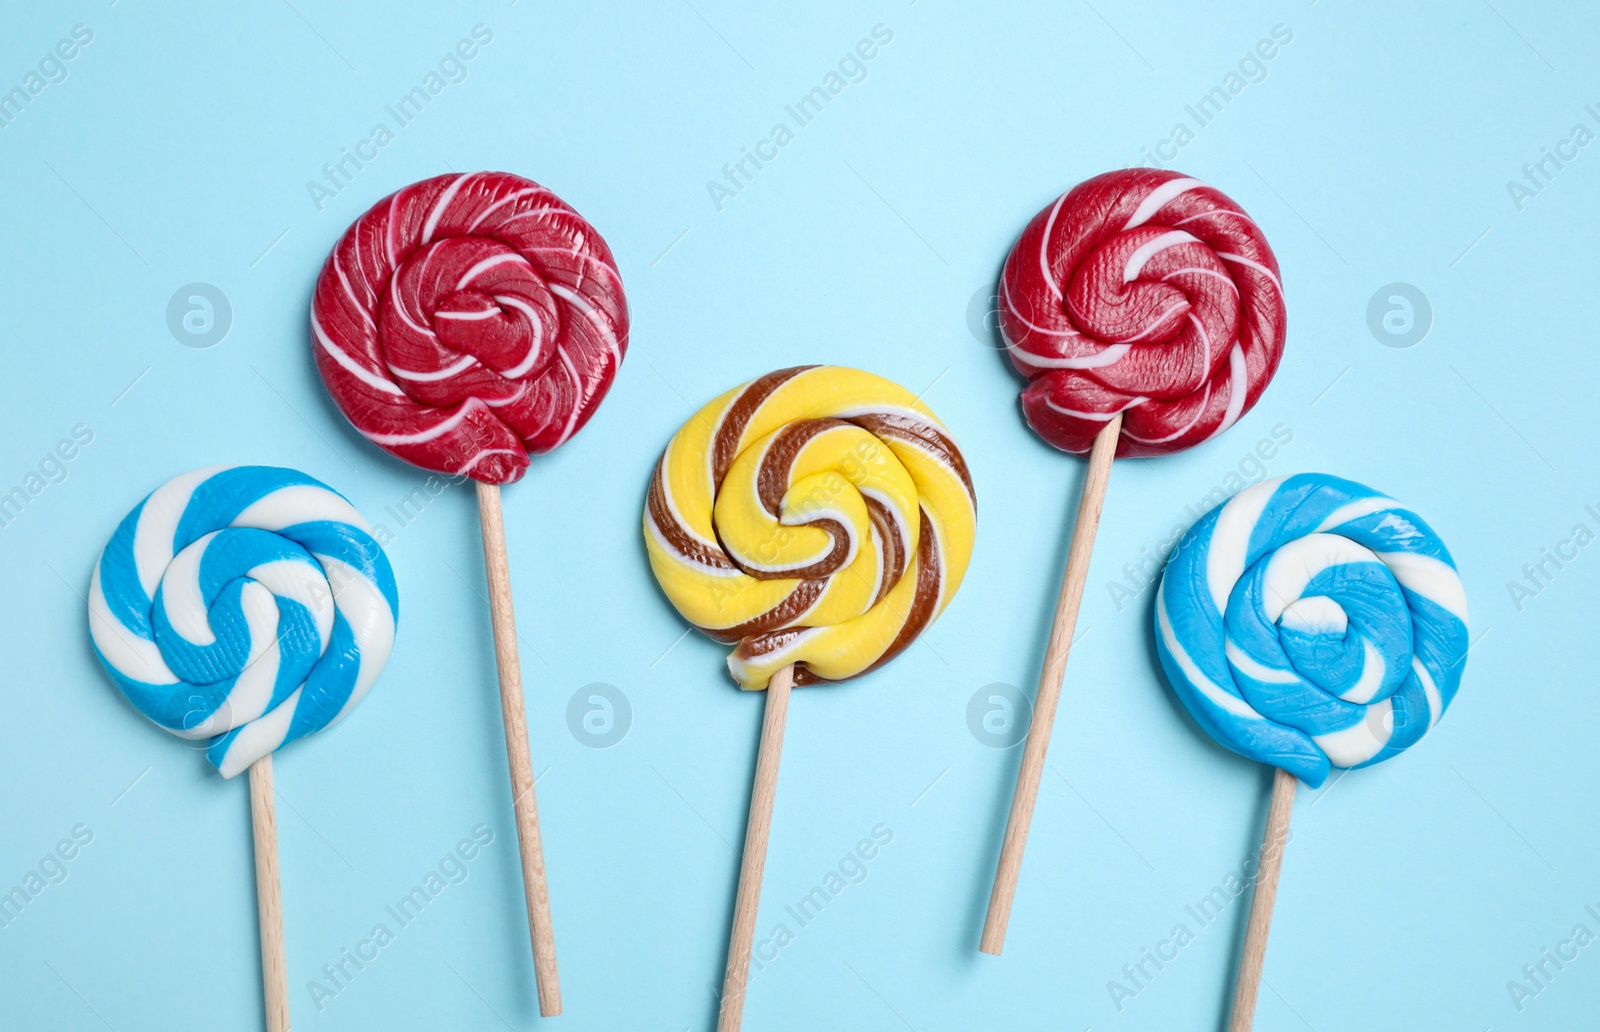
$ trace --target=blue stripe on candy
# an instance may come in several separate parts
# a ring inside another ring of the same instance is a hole
[[[323,728],[337,716],[351,696],[361,671],[362,653],[345,618],[340,614],[336,618],[328,651],[307,678],[285,741],[290,741]]]
[[[112,615],[137,638],[149,639],[151,631],[148,618],[151,602],[139,579],[133,546],[138,523],[148,500],[148,495],[121,521],[100,558],[100,575],[102,592]]]
[[[1240,692],[1222,649],[1194,648],[1195,641],[1221,640],[1224,616],[1216,608],[1205,576],[1211,541],[1222,506],[1206,514],[1183,536],[1170,559],[1163,578],[1155,620],[1158,658],[1176,695],[1192,718],[1218,742],[1240,754],[1260,758],[1293,773],[1315,786],[1326,778],[1329,764],[1319,748],[1303,733],[1262,720],[1245,720],[1223,710],[1190,681],[1165,643],[1159,620],[1164,612],[1188,658],[1219,688],[1238,697]]]
[[[1414,654],[1433,678],[1445,706],[1449,705],[1458,690],[1470,641],[1469,628],[1460,619],[1429,599],[1407,592],[1408,602],[1419,617],[1415,624]]]
[[[1413,671],[1402,688],[1390,700],[1393,711],[1393,730],[1390,738],[1383,748],[1369,760],[1355,766],[1360,767],[1370,766],[1399,754],[1421,739],[1430,728],[1430,710],[1425,690]]]
[[[221,768],[229,749],[242,732],[243,728],[237,728],[213,739],[206,752],[207,759],[217,768]]]
[[[299,561],[315,568],[317,564],[308,551],[276,533],[253,528],[231,528],[220,531],[207,546],[199,566],[199,583],[202,599],[209,606],[223,587],[258,566],[284,560]]]
[[[226,692],[216,693],[216,686],[196,686],[180,682],[157,684],[143,682],[126,675],[109,663],[96,647],[95,652],[109,676],[131,704],[153,722],[168,730],[185,730],[198,725],[219,706]]]
[[[280,652],[280,666],[269,708],[276,706],[291,694],[306,678],[315,666],[321,655],[322,643],[313,612],[294,600],[279,597],[278,645]]]
[[[274,750],[294,740],[323,729],[338,714],[352,694],[360,672],[361,654],[347,621],[340,615],[335,618],[329,650],[300,686],[301,692],[283,739],[274,746]],[[208,747],[207,758],[220,769],[230,748],[244,728],[238,728],[221,735]]]
[[[1245,720],[1221,710],[1189,681],[1163,640],[1158,621],[1156,638],[1158,657],[1169,684],[1192,719],[1215,740],[1236,753],[1287,770],[1314,787],[1319,786],[1327,777],[1330,765],[1324,754],[1309,737],[1293,729],[1262,720]],[[1177,614],[1169,611],[1169,620],[1174,621],[1174,632],[1183,638],[1176,625]],[[1231,677],[1219,684],[1226,689],[1232,687]]]
[[[219,471],[196,487],[178,523],[174,536],[173,548],[175,553],[211,531],[226,527],[246,508],[275,491],[292,486],[309,486],[332,490],[304,473],[284,468],[260,466],[240,466]]]
[[[229,685],[246,663],[251,647],[251,638],[240,600],[244,585],[243,581],[233,580],[218,594],[215,605],[207,615],[216,640],[210,645],[198,645],[185,639],[170,623],[164,602],[165,586],[158,587],[152,612],[153,636],[169,668],[184,682],[210,686]]]
[[[1322,520],[1315,507],[1305,504],[1316,493],[1317,485],[1302,474],[1288,478],[1275,490],[1254,524],[1248,543],[1245,564],[1247,568],[1263,555],[1287,541],[1308,534]]]
[[[1178,620],[1193,621],[1197,628],[1221,627],[1223,615],[1216,609],[1206,581],[1206,564],[1211,539],[1221,507],[1205,515],[1183,536],[1166,569],[1177,572],[1163,583],[1168,594],[1168,610],[1180,641],[1189,639],[1178,627]],[[1197,654],[1190,652],[1190,659],[1215,683],[1225,686],[1231,684],[1230,673],[1224,657],[1220,653],[1207,650]]]
[[[214,601],[247,576],[250,570],[267,563],[289,561],[304,564],[319,580],[325,577],[320,565],[306,549],[278,534],[254,528],[232,528],[219,532],[207,547],[200,564],[199,579],[201,595],[213,612],[211,622],[215,630],[220,616],[227,626],[236,626],[243,637],[248,637],[242,614],[222,613]],[[278,596],[276,602],[279,614],[275,635],[281,658],[270,705],[276,706],[298,686],[322,652],[322,643],[313,613],[305,606],[289,598]],[[238,673],[249,654],[250,642],[244,641],[245,649],[232,673]],[[176,649],[193,648],[182,642]],[[190,677],[174,668],[181,676]]]
[[[1402,508],[1396,508],[1349,521],[1336,528],[1336,532],[1366,546],[1376,552],[1406,552],[1438,559],[1455,569],[1455,563],[1443,543],[1429,525],[1414,513]]]
[[[1303,660],[1296,652],[1302,641],[1310,637],[1294,629],[1279,628],[1279,637],[1298,669],[1316,671],[1313,680],[1326,690],[1339,695],[1355,685],[1364,672],[1366,651],[1362,646],[1363,639],[1372,644],[1385,663],[1385,678],[1369,702],[1381,701],[1399,687],[1410,665],[1412,620],[1395,579],[1386,566],[1377,562],[1347,563],[1323,570],[1309,582],[1302,597],[1325,596],[1336,599],[1348,618],[1348,627],[1345,638],[1349,647],[1323,664],[1314,663],[1308,650]]]
[[[388,603],[392,614],[398,620],[399,610],[398,593],[391,564],[382,548],[369,534],[350,524],[326,521],[313,521],[283,528],[278,533],[301,544],[312,553],[341,561],[361,572],[366,578],[374,582]]]

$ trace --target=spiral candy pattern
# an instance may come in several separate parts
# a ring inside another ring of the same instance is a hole
[[[1303,474],[1254,484],[1201,518],[1182,538],[1164,572],[1155,607],[1157,649],[1170,686],[1194,719],[1220,743],[1242,755],[1289,771],[1315,788],[1332,769],[1364,766],[1390,758],[1414,744],[1436,724],[1457,693],[1469,642],[1465,592],[1450,553],[1427,523],[1395,501],[1357,483],[1320,474]]]
[[[583,427],[610,387],[627,349],[628,313],[619,274],[609,248],[594,228],[553,193],[528,180],[501,172],[441,176],[406,187],[376,205],[349,228],[329,256],[318,279],[312,306],[313,349],[320,374],[339,408],[363,435],[389,452],[422,468],[499,485],[521,479],[531,453],[549,452]]]
[[[959,449],[932,412],[904,387],[852,368],[812,366],[778,370],[729,391],[700,410],[674,435],[656,469],[644,515],[644,533],[652,568],[667,597],[688,621],[718,641],[738,644],[727,662],[736,681],[746,689],[763,689],[777,669],[794,662],[796,685],[848,679],[876,668],[902,651],[939,615],[957,590],[969,563],[974,542],[976,504],[969,472]]]
[[[207,756],[224,777],[232,777],[278,747],[339,720],[365,695],[381,672],[393,645],[399,604],[391,564],[359,513],[341,495],[303,473],[271,466],[212,467],[179,475],[152,493],[124,518],[94,567],[87,610],[93,647],[114,682],[133,705],[158,725],[185,739],[211,739]]]
[[[1011,361],[1030,380],[1021,397],[1025,416],[1034,430],[1053,446],[1075,454],[1087,454],[1097,433],[1119,412],[1124,413],[1117,456],[1160,455],[1191,447],[1226,430],[1254,405],[1279,364],[1285,338],[1285,310],[1277,261],[1258,226],[1226,195],[1196,180],[1168,170],[1132,169],[1101,174],[1069,190],[1030,221],[1009,255],[1001,278],[1000,327]]]

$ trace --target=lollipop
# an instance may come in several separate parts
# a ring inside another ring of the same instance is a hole
[[[93,569],[87,613],[93,647],[112,680],[134,706],[175,736],[208,742],[207,757],[227,779],[249,769],[268,1032],[287,1032],[289,1024],[271,763],[272,751],[339,720],[365,695],[380,674],[393,645],[399,603],[390,563],[361,516],[342,496],[301,472],[273,467],[211,467],[178,476],[153,492],[124,518]]]
[[[880,377],[848,368],[815,366],[778,370],[727,392],[700,410],[672,438],[656,469],[644,515],[644,535],[653,572],[668,598],[686,620],[720,642],[737,643],[727,662],[739,687],[767,693],[719,1020],[719,1032],[739,1030],[791,685],[847,680],[876,669],[904,650],[942,611],[958,588],[972,554],[976,501],[964,458],[934,414],[908,391]]]
[[[591,417],[616,375],[627,346],[628,318],[620,277],[607,245],[593,227],[554,194],[530,181],[504,172],[441,176],[414,184],[381,201],[349,227],[330,255],[316,284],[311,319],[317,368],[337,405],[362,435],[405,461],[435,472],[473,478],[477,485],[503,712],[541,1014],[560,1014],[561,1002],[524,709],[499,487],[522,478],[530,455],[548,452],[571,438]]]
[[[1164,455],[1206,441],[1232,426],[1260,397],[1283,354],[1284,310],[1277,262],[1255,222],[1221,192],[1176,172],[1129,168],[1097,176],[1070,189],[1032,219],[1012,249],[1000,278],[1000,330],[1012,363],[1029,381],[1022,393],[1022,410],[1034,432],[1060,450],[1090,457],[1045,656],[979,948],[998,957],[1004,941],[1067,663],[1113,456]]]
[[[1416,743],[1436,724],[1457,693],[1469,643],[1465,592],[1449,552],[1429,525],[1397,502],[1357,483],[1318,473],[1262,481],[1211,511],[1186,533],[1165,568],[1155,607],[1156,647],[1169,684],[1196,722],[1227,749],[1276,768],[1260,866],[1233,1003],[1230,1032],[1250,1029],[1297,779],[1320,787],[1333,767],[1359,768],[1393,757]]]

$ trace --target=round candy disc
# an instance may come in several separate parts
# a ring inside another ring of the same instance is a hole
[[[528,180],[505,173],[448,174],[411,185],[378,203],[348,229],[327,259],[316,286],[312,309],[313,347],[319,372],[335,402],[361,434],[402,459],[427,469],[497,484],[518,480],[528,467],[528,455],[556,449],[584,425],[609,389],[627,348],[628,316],[620,278],[608,246],[591,225],[551,192]]]
[[[399,605],[390,563],[360,514],[339,494],[301,472],[269,466],[202,468],[176,477],[149,495],[121,522],[94,569],[88,603],[91,638],[99,659],[128,700],[154,722],[182,738],[211,740],[207,756],[226,778],[288,742],[327,726],[352,709],[378,677],[392,649]]]
[[[975,499],[966,463],[948,432],[912,393],[889,381],[854,369],[816,366],[778,370],[731,390],[707,405],[674,435],[656,469],[643,519],[651,567],[669,599],[686,620],[717,640],[737,644],[728,664],[740,686],[759,690],[785,664],[797,664],[795,684],[845,680],[874,669],[900,653],[935,619],[956,592],[969,563],[975,535]]]
[[[1397,502],[1357,483],[1319,474],[1303,474],[1254,484],[1200,519],[1180,541],[1165,569],[1155,607],[1157,648],[1168,682],[1193,718],[1221,744],[1247,757],[1287,770],[1316,788],[1334,767],[1349,768],[1380,762],[1413,745],[1436,724],[1457,693],[1469,643],[1465,593],[1453,560],[1429,524]]]
[[[1013,365],[1030,380],[1021,397],[1024,413],[1031,427],[1051,445],[1074,454],[1087,454],[1098,432],[1118,412],[1124,413],[1117,456],[1159,455],[1190,447],[1225,431],[1253,406],[1278,366],[1285,339],[1285,311],[1277,262],[1258,226],[1227,195],[1174,171],[1131,169],[1102,174],[1073,188],[1033,218],[1010,253],[1001,278],[1000,327]]]

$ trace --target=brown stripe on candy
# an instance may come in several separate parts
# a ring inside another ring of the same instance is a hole
[[[663,455],[656,468],[648,495],[647,506],[652,520],[668,546],[686,560],[716,569],[734,570],[735,566],[720,549],[709,548],[691,534],[676,518],[667,502],[663,468],[665,460]]]
[[[723,629],[701,628],[711,639],[725,643],[740,642],[765,635],[792,622],[814,605],[825,589],[827,582],[820,580],[803,581],[779,604],[758,617],[739,625]]]
[[[810,628],[798,627],[774,631],[745,639],[734,651],[733,656],[744,662],[755,661],[789,647]],[[799,685],[819,683],[823,680],[811,672],[802,662],[794,666],[794,684]]]
[[[841,420],[818,419],[799,421],[786,425],[776,434],[761,461],[757,475],[757,489],[759,502],[774,519],[780,519],[782,500],[790,485],[792,467],[796,458],[809,442],[832,429],[851,425]],[[850,551],[850,530],[836,519],[820,518],[808,521],[807,525],[826,532],[833,541],[833,547],[827,556],[807,566],[764,570],[739,564],[748,575],[762,579],[800,578],[807,579],[826,577],[844,566]]]
[[[955,442],[933,425],[923,420],[892,413],[868,413],[850,417],[849,421],[855,423],[880,438],[893,437],[922,447],[938,456],[945,458],[966,488],[970,500],[976,509],[975,492],[970,473],[963,456]]]
[[[833,429],[852,425],[843,420],[825,418],[799,421],[785,425],[775,436],[759,466],[757,482],[758,496],[764,508],[776,519],[780,514],[780,505],[791,481],[791,470],[794,460],[807,444],[822,434]]]
[[[829,683],[833,683],[814,674],[804,663],[796,665],[794,673],[794,685],[802,686]]]
[[[906,559],[900,525],[885,504],[869,496],[862,496],[882,546],[882,561],[878,591],[871,604],[876,605],[892,588],[904,573]]]
[[[798,366],[775,371],[762,376],[748,384],[733,400],[721,418],[714,434],[711,448],[712,456],[712,477],[714,488],[718,490],[737,452],[737,446],[750,419],[763,403],[784,383],[801,373],[816,366]]]
[[[814,628],[799,627],[774,631],[744,640],[734,651],[733,656],[744,662],[758,661],[766,656],[777,653],[789,647],[804,634]],[[793,685],[800,686],[835,683],[812,672],[804,662],[794,664]]]
[[[849,529],[838,521],[831,519],[815,519],[804,524],[828,534],[834,543],[830,553],[816,562],[803,567],[765,570],[747,565],[739,561],[737,554],[730,551],[729,557],[740,570],[755,579],[808,579],[825,578],[841,569],[849,555]]]
[[[941,591],[943,558],[927,514],[924,510],[921,514],[921,524],[917,557],[918,577],[912,604],[900,631],[882,655],[861,673],[867,673],[887,663],[908,647],[933,620]]]

